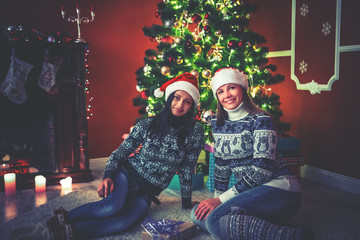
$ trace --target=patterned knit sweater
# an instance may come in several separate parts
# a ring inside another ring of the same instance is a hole
[[[211,123],[214,138],[215,148],[214,157],[215,155],[215,197],[219,197],[222,203],[226,201],[242,192],[263,184],[276,187],[290,191],[300,191],[300,187],[295,176],[291,172],[282,159],[277,157],[277,133],[273,124],[271,117],[263,113],[256,114],[247,114],[242,118],[236,121],[226,120],[223,126],[216,126],[216,119],[212,119]],[[229,180],[232,172],[238,181],[232,188],[228,189]]]
[[[122,163],[128,160],[132,167],[136,170],[139,175],[158,189],[166,189],[176,172],[178,171],[181,188],[181,196],[183,201],[183,207],[187,207],[191,206],[192,185],[192,177],[197,160],[200,153],[204,146],[204,133],[203,128],[200,124],[196,123],[190,136],[186,137],[183,152],[179,149],[177,141],[178,137],[178,133],[183,128],[170,127],[169,132],[160,141],[156,136],[151,136],[148,130],[151,122],[155,118],[147,118],[139,121],[134,127],[131,132],[121,145],[112,153],[107,161],[105,168],[105,177],[113,178],[115,172]],[[141,145],[139,152],[129,158],[129,156]]]

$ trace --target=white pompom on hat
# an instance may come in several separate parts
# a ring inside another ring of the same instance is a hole
[[[248,87],[248,84],[247,77],[245,73],[234,68],[228,67],[230,68],[225,68],[217,70],[213,76],[211,85],[214,96],[216,97],[216,92],[218,88],[226,84],[228,84],[232,83],[240,85],[246,89],[247,91]]]
[[[164,91],[165,93],[165,99],[167,100],[170,94],[178,90],[182,90],[190,94],[194,101],[194,106],[197,106],[199,102],[200,96],[198,89],[198,82],[196,77],[190,73],[186,72],[170,80],[165,83],[159,88],[155,89],[154,93],[155,97],[160,98],[164,96]]]

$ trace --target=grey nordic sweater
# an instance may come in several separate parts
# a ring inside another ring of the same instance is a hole
[[[160,140],[150,134],[148,130],[153,118],[147,118],[139,121],[134,127],[129,135],[124,141],[110,156],[106,164],[104,178],[107,177],[113,178],[114,173],[122,163],[128,160],[131,166],[136,170],[139,175],[159,189],[166,189],[176,172],[178,172],[181,186],[181,194],[183,202],[183,207],[191,205],[192,185],[192,177],[197,160],[200,153],[204,146],[204,133],[203,128],[200,124],[196,123],[193,129],[192,134],[185,139],[185,147],[183,151],[180,150],[177,143],[178,135],[178,131],[182,131],[182,128],[175,128],[171,127],[167,135]],[[140,152],[130,157],[129,156],[141,145]]]

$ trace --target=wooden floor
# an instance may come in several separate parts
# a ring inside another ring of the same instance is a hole
[[[313,228],[318,239],[355,240],[360,240],[360,195],[347,192],[319,184],[315,182],[305,179],[301,179],[301,183],[303,191],[302,204],[300,211],[295,217],[290,220],[289,224],[297,226],[305,226]],[[24,212],[32,210],[37,207],[56,197],[66,194],[66,192],[62,192],[60,186],[48,186],[46,193],[41,194],[37,193],[32,189],[17,191],[16,195],[7,198],[3,192],[0,193],[0,224],[11,219]],[[106,159],[96,159],[90,161],[90,167],[95,180],[88,183],[81,183],[73,184],[72,191],[83,190],[92,190],[96,191],[98,185],[102,179],[104,166]],[[193,196],[200,199],[205,199],[211,197],[212,193],[211,194],[206,187],[193,192]],[[179,196],[179,191],[170,189],[165,189],[162,194],[174,196]]]

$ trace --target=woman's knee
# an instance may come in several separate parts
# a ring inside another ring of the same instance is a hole
[[[192,210],[191,213],[191,217],[190,215],[191,220],[195,223],[198,221],[195,215],[195,212],[198,206],[197,204]]]
[[[116,175],[114,183],[114,186],[116,190],[120,188],[122,189],[126,189],[127,192],[128,186],[128,176],[123,170],[119,170]]]

